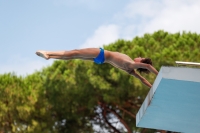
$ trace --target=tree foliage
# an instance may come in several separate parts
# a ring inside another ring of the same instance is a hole
[[[135,119],[137,113],[141,105],[149,90],[149,89],[139,82],[139,80],[116,68],[115,68],[108,64],[97,65],[90,61],[74,60],[67,61],[57,60],[52,65],[25,77],[18,76],[13,73],[7,73],[0,75],[0,132],[4,133],[5,132],[31,133],[35,132],[74,133],[100,133],[104,131],[120,133],[122,132],[143,131],[139,128],[136,128]],[[159,70],[161,66],[174,66],[174,60],[200,62],[200,35],[195,33],[186,32],[171,34],[161,30],[151,34],[145,34],[141,37],[135,37],[132,41],[123,40],[119,40],[103,47],[104,49],[112,51],[118,51],[126,54],[133,58],[141,56],[151,58],[156,69]],[[151,74],[149,75],[142,75],[152,83],[155,81],[155,75]],[[144,130],[147,132],[153,132],[153,130]]]

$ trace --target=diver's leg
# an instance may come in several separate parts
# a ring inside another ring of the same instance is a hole
[[[67,51],[41,51],[41,50],[36,52],[37,55],[42,57],[46,59],[52,58],[57,59],[78,59],[93,58],[97,57],[99,53],[100,49],[98,48],[86,48],[84,49],[78,49]]]
[[[68,60],[71,60],[73,58],[64,57],[51,55],[51,58],[54,59]],[[87,58],[81,57],[77,57],[73,59],[75,59],[88,60],[94,61],[92,60],[95,58]]]

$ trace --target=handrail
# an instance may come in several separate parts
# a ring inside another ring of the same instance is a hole
[[[191,65],[200,66],[200,63],[194,62],[187,62],[179,61],[175,61],[176,64]]]

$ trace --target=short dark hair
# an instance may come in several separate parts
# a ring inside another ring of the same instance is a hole
[[[151,72],[147,69],[141,68],[139,68],[136,70],[140,73],[144,73],[149,74]],[[150,58],[145,58],[141,60],[141,63],[144,63],[152,65],[152,62]]]

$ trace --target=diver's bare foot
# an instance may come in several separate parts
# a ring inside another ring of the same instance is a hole
[[[46,59],[47,61],[49,58],[49,54],[48,56],[46,51],[38,50],[36,53],[37,55],[41,57]]]

